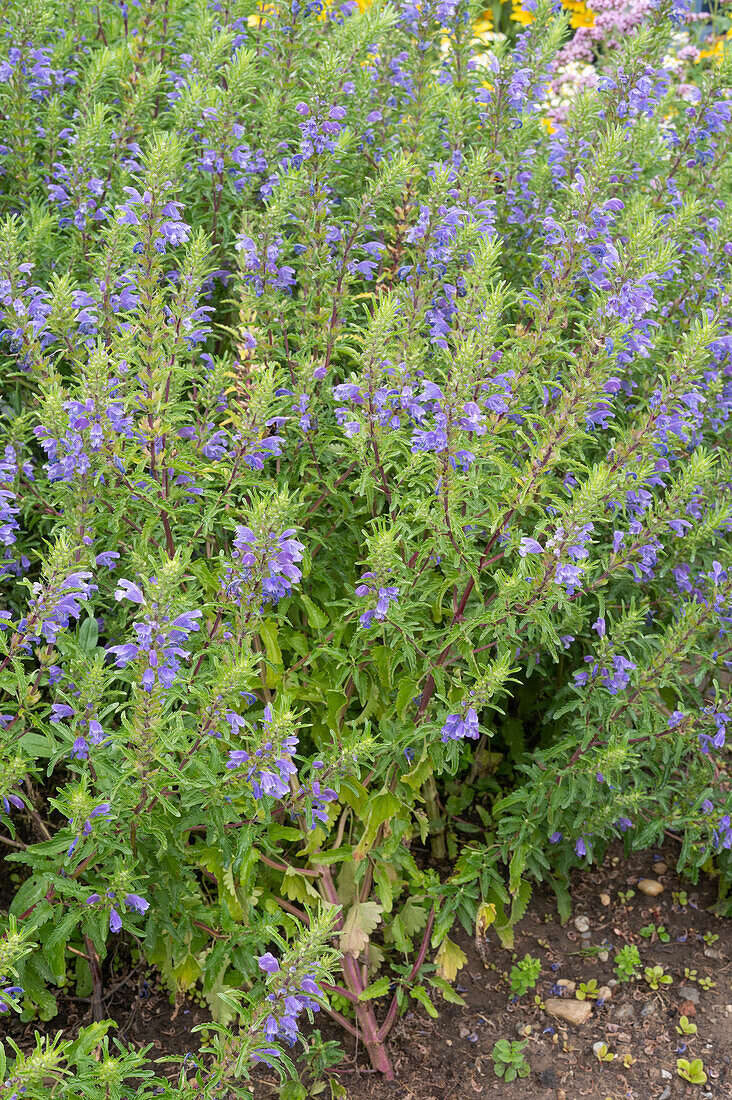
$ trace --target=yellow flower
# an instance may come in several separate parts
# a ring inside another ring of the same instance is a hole
[[[535,21],[535,16],[529,11],[524,10],[520,5],[520,3],[514,3],[511,14],[511,19],[523,25],[529,25]]]
[[[594,26],[595,14],[583,0],[562,0],[564,8],[573,14],[570,23],[573,28]],[[534,15],[523,7],[520,0],[514,0],[511,15],[512,20],[523,25],[530,25],[534,20]]]
[[[699,56],[699,60],[707,58],[713,58],[719,63],[721,62],[725,47],[725,40],[732,38],[732,28],[725,34],[717,39],[711,49],[700,51]]]
[[[570,26],[573,28],[586,27],[590,27],[594,26],[595,20],[595,13],[585,7],[584,11],[578,11],[574,12],[570,20]]]
[[[257,4],[257,11],[247,18],[247,23],[250,28],[255,29],[261,26],[267,26],[268,20],[264,17],[268,13],[272,13],[276,11],[276,6],[270,3],[266,3],[265,0],[260,0]]]

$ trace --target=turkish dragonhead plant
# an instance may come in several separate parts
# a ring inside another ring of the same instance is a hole
[[[0,71],[2,105],[0,271],[3,353],[0,813],[12,889],[2,916],[0,1008],[42,1025],[35,1051],[13,1045],[2,1069],[9,1096],[223,1096],[259,1062],[294,1073],[289,1051],[320,1009],[363,1044],[374,1068],[392,1076],[387,1037],[409,1004],[436,1015],[435,1000],[461,1001],[453,982],[465,959],[452,927],[508,945],[536,881],[550,881],[566,913],[569,875],[621,836],[629,849],[677,839],[680,872],[716,871],[722,900],[730,880],[729,720],[732,341],[730,322],[732,67],[728,53],[690,84],[663,63],[685,11],[668,0],[654,6],[551,134],[541,111],[570,20],[541,0],[517,42],[487,48],[472,32],[479,11],[464,0],[372,6],[233,2],[82,6],[47,0],[10,6]],[[213,1037],[169,1076],[108,1035],[114,954],[133,977],[154,966],[179,1005],[188,993],[206,998]],[[75,1039],[52,1034],[57,997],[72,988],[92,1020]]]

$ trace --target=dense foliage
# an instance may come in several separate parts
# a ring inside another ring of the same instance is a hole
[[[376,1069],[392,1074],[385,1038],[408,1003],[435,1014],[465,959],[452,927],[507,945],[537,880],[549,880],[566,915],[571,868],[599,859],[614,837],[637,849],[674,836],[682,873],[719,875],[721,907],[732,876],[728,763],[732,599],[731,54],[693,44],[680,3],[661,0],[612,23],[608,50],[591,37],[595,77],[558,102],[559,62],[588,21],[538,0],[522,27],[473,33],[480,10],[461,0],[330,6],[315,2],[88,4],[27,0],[9,6],[0,69],[0,306],[2,345],[0,814],[9,890],[0,919],[1,1008],[43,1023],[35,1053],[7,1047],[1,1067],[9,1097],[226,1097],[258,1060],[290,1072],[299,1028],[320,1009],[362,1040]],[[113,1040],[104,1002],[121,966],[135,980],[155,966],[174,997],[204,997],[215,1020],[201,1054],[183,1060],[175,1084]],[[59,989],[87,999],[93,1021],[77,1038],[52,1037]],[[336,1056],[316,1038],[322,1069]]]

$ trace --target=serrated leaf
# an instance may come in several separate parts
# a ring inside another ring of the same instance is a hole
[[[189,989],[196,983],[202,972],[202,967],[194,956],[189,952],[176,966],[171,969],[171,975],[174,979],[179,989],[183,992]]]
[[[390,980],[388,976],[383,976],[366,988],[359,996],[359,1001],[366,1001],[374,999],[378,997],[384,996],[389,992]]]
[[[443,999],[449,1003],[457,1004],[462,1006],[466,1005],[466,1001],[452,987],[449,982],[437,976],[433,976],[428,979],[430,985],[438,990],[442,993]]]
[[[299,599],[305,608],[311,621],[317,630],[324,630],[328,625],[330,620],[327,614],[313,602],[311,598],[303,593],[299,593]]]
[[[419,690],[418,683],[414,680],[410,678],[402,678],[399,682],[396,701],[396,714],[399,719],[403,719],[408,708],[415,697],[419,695]]]
[[[382,791],[370,797],[367,807],[368,814],[366,827],[353,856],[354,860],[363,859],[374,842],[380,826],[395,816],[401,808],[401,804],[398,798],[389,791]]]
[[[111,1028],[119,1026],[112,1020],[105,1020],[92,1023],[81,1029],[77,1039],[71,1044],[65,1056],[68,1064],[73,1064],[79,1055],[89,1056],[98,1045]]]
[[[310,899],[320,900],[320,896],[309,877],[303,875],[289,867],[283,877],[281,889],[284,896],[290,900],[305,903]]]
[[[370,935],[378,925],[383,911],[381,905],[372,901],[354,903],[348,911],[340,937],[340,950],[355,957],[361,954],[368,947]]]
[[[448,982],[455,981],[458,972],[467,964],[467,957],[462,948],[446,936],[439,948],[434,960],[437,967],[438,976]]]
[[[415,902],[413,898],[409,897],[400,911],[400,915],[406,934],[412,936],[421,930],[426,925],[428,914],[425,907]]]
[[[438,1018],[438,1013],[424,986],[416,985],[410,991],[410,996],[415,1000],[422,1004],[430,1017],[434,1018]]]

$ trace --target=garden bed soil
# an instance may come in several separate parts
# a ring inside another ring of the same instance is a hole
[[[348,1039],[338,1075],[350,1100],[455,1100],[480,1096],[522,1100],[677,1100],[684,1097],[732,1100],[732,923],[708,912],[716,897],[716,881],[707,877],[695,888],[673,874],[674,847],[663,852],[637,854],[627,861],[617,849],[609,853],[602,866],[575,872],[572,884],[573,916],[562,927],[553,895],[539,888],[517,929],[514,953],[520,959],[527,953],[541,960],[542,970],[536,988],[513,1002],[504,975],[511,969],[512,955],[491,935],[486,965],[469,936],[455,935],[469,959],[456,981],[465,1006],[441,1005],[437,1021],[416,1008],[397,1023],[389,1046],[397,1079],[392,1083],[371,1072],[363,1050]],[[194,1052],[198,1041],[191,1029],[209,1018],[206,1009],[188,1000],[171,1007],[168,997],[153,981],[129,972],[105,1002],[105,1010],[118,1022],[117,1037],[137,1047],[152,1045],[151,1058]],[[609,999],[593,1007],[589,1021],[578,1027],[567,1026],[548,1014],[544,1005],[560,982],[596,982],[600,988],[614,978],[614,954],[627,943],[638,946],[643,967],[661,965],[674,982],[654,990],[643,980],[616,984]],[[526,1041],[524,1053],[531,1069],[528,1077],[509,1083],[496,1078],[490,1054],[497,1040]],[[88,1004],[62,996],[60,1016],[46,1027],[71,1034],[91,1017]],[[238,1096],[265,1100],[279,1096],[275,1076],[261,1068],[252,1089],[237,1090]],[[677,1076],[677,1058],[702,1058],[708,1081],[703,1085],[689,1085]],[[657,898],[644,896],[636,887],[640,878],[653,878],[665,888]],[[21,1025],[16,1021],[10,1032],[24,1046],[30,1045],[37,1024]],[[676,1027],[683,1012],[699,1028],[695,1036],[679,1035]],[[615,1059],[601,1063],[592,1047],[604,1042]],[[325,1020],[317,1020],[327,1038],[341,1037]],[[576,917],[587,917],[590,938],[575,927]],[[600,949],[609,944],[609,958],[603,962],[591,949]],[[648,935],[650,924],[666,931]],[[697,971],[692,981],[684,971]]]

